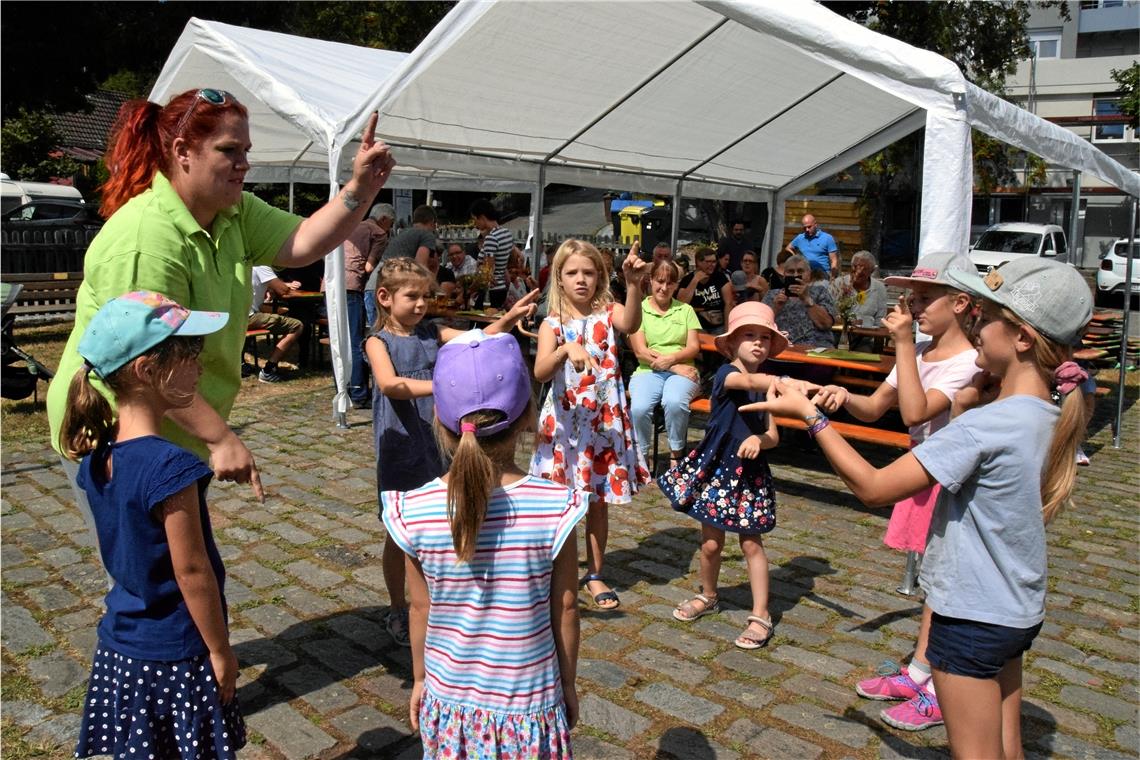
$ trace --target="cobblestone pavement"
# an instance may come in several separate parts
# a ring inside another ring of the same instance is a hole
[[[722,579],[727,610],[686,627],[670,618],[671,607],[691,594],[696,582],[697,524],[672,512],[654,488],[628,508],[613,510],[607,573],[622,595],[621,613],[606,615],[584,607],[579,680],[582,720],[574,735],[577,758],[810,758],[933,757],[947,754],[944,728],[913,735],[886,727],[876,716],[884,704],[858,699],[852,686],[885,659],[906,658],[917,634],[919,601],[896,593],[904,558],[880,545],[887,514],[860,508],[806,440],[784,442],[771,458],[779,492],[779,527],[766,541],[772,565],[772,611],[777,623],[774,643],[757,653],[738,652],[730,641],[742,629],[750,598],[739,547],[729,543]],[[366,412],[352,412],[349,430],[336,430],[329,419],[327,393],[286,395],[258,408],[240,402],[232,421],[258,457],[270,497],[260,506],[243,486],[214,484],[209,505],[227,569],[232,634],[243,669],[239,692],[252,736],[242,758],[413,758],[421,751],[408,726],[409,654],[393,645],[381,625],[387,601],[379,562],[383,535],[375,510],[370,421]],[[1112,449],[1106,402],[1094,425],[1091,467],[1081,471],[1075,507],[1050,527],[1050,591],[1046,624],[1027,659],[1024,733],[1029,757],[1137,757],[1140,690],[1137,408],[1126,413],[1125,450]],[[57,459],[42,441],[4,441],[2,461],[2,712],[5,757],[65,757],[72,750],[105,580]]]

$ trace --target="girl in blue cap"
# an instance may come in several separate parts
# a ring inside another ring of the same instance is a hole
[[[228,314],[190,311],[156,292],[138,291],[110,300],[92,318],[77,348],[84,362],[71,381],[58,444],[73,461],[81,458],[77,480],[90,503],[103,564],[114,582],[106,597],[75,756],[234,758],[247,739],[235,695],[238,662],[229,643],[222,562],[213,538],[204,495],[213,473],[197,456],[160,437],[160,424],[168,412],[192,404],[202,370],[198,358],[205,336],[224,327]],[[89,380],[93,372],[114,397],[119,415]]]
[[[1077,391],[1086,374],[1071,361],[1071,348],[1091,318],[1091,292],[1078,271],[1063,263],[1022,256],[981,278],[971,270],[949,268],[947,278],[952,285],[982,300],[982,312],[975,339],[979,366],[1002,381],[996,397],[982,408],[970,408],[892,464],[877,471],[834,431],[809,399],[790,388],[776,385],[777,398],[753,405],[753,409],[802,418],[839,475],[865,505],[886,505],[936,484],[941,484],[920,579],[932,617],[926,651],[954,758],[1013,758],[1022,756],[1020,721],[1023,656],[1040,630],[1044,618],[1047,577],[1045,526],[1068,502],[1076,475],[1075,453],[1086,423],[1083,399]],[[955,395],[955,407],[972,407],[981,400],[981,380]],[[934,709],[920,690],[916,709]]]
[[[439,349],[432,379],[435,401],[435,433],[451,465],[446,473],[411,491],[381,493],[384,527],[406,556],[414,680],[410,704],[411,726],[420,731],[425,758],[527,758],[545,760],[571,757],[570,736],[578,711],[575,681],[579,632],[576,592],[577,554],[575,527],[587,512],[588,495],[524,472],[514,463],[518,435],[533,430],[535,416],[529,373],[514,339],[473,330],[455,338]]]

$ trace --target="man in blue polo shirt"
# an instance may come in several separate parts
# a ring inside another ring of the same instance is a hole
[[[819,228],[813,215],[807,214],[802,217],[803,232],[797,235],[788,245],[786,250],[791,253],[799,253],[807,259],[812,269],[821,271],[832,280],[840,274],[839,252],[835,239],[829,234]]]

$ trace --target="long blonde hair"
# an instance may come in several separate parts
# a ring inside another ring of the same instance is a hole
[[[377,294],[381,288],[394,295],[400,288],[413,284],[421,283],[429,286],[433,279],[431,273],[424,267],[411,258],[401,257],[386,260],[382,263],[377,282]],[[377,318],[373,330],[381,330],[387,328],[392,314],[380,303],[377,295],[376,308]]]
[[[1075,459],[1076,451],[1082,440],[1088,421],[1082,394],[1078,386],[1061,399],[1061,415],[1055,427],[1041,475],[1040,490],[1043,520],[1047,525],[1069,505],[1077,470]],[[1001,316],[1014,325],[1024,326],[1034,337],[1032,360],[1046,385],[1055,391],[1054,373],[1061,364],[1071,359],[1071,348],[1046,337],[1008,309],[1002,307]]]
[[[67,404],[61,424],[58,441],[64,456],[75,461],[113,441],[118,432],[118,422],[114,408],[104,395],[91,383],[90,374],[93,370],[85,363],[73,376],[68,388]],[[182,363],[196,358],[202,350],[203,338],[172,336],[103,378],[103,384],[112,392],[116,399],[144,385],[134,368],[139,361],[153,362],[156,370],[152,383],[157,389],[166,386]],[[174,399],[180,402],[189,399]]]
[[[584,256],[593,263],[597,271],[597,284],[590,306],[591,314],[601,310],[613,300],[609,287],[609,271],[600,252],[593,244],[577,239],[570,238],[562,242],[555,254],[551,265],[549,291],[547,298],[548,313],[563,318],[565,295],[562,291],[561,282],[561,272],[568,258],[574,255]]]
[[[536,415],[532,399],[521,416],[506,429],[486,437],[477,437],[475,432],[454,433],[436,418],[433,426],[438,445],[446,457],[450,458],[447,487],[448,515],[457,562],[470,563],[476,552],[479,533],[485,518],[492,491],[499,483],[502,471],[513,464],[518,434],[533,427]],[[459,424],[470,423],[477,429],[492,425],[505,419],[501,411],[481,410],[464,415]]]

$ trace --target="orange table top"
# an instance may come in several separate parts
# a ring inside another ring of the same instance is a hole
[[[836,368],[869,372],[887,375],[894,367],[896,357],[888,355],[881,355],[878,361],[865,361],[832,357],[816,353],[811,353],[813,346],[797,346],[793,345],[778,355],[771,358],[776,360],[828,366]],[[701,349],[705,351],[717,352],[714,342],[714,336],[703,332],[699,334]]]

